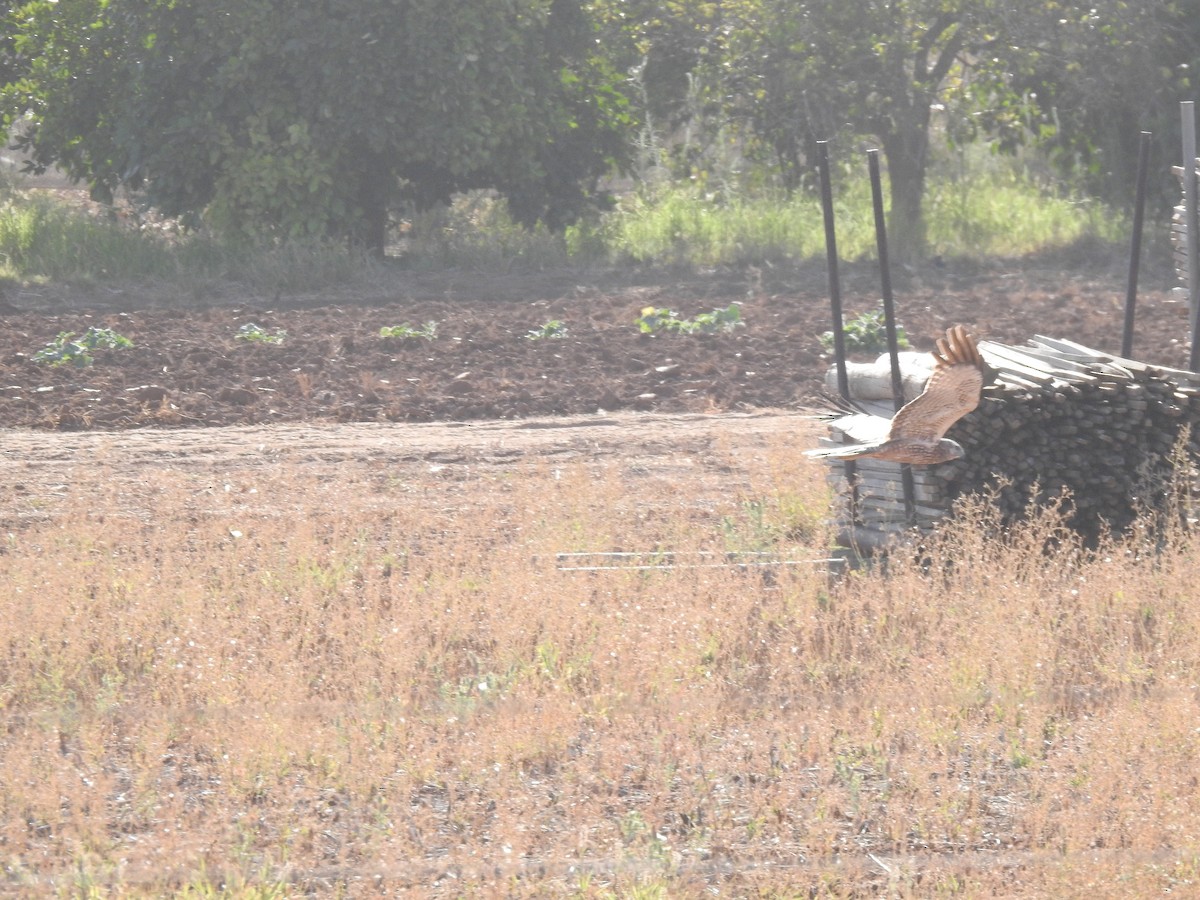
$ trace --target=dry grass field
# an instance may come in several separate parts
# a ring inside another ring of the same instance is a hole
[[[1065,542],[1050,556],[1041,551],[1057,525],[1047,513],[1018,533],[996,534],[983,503],[923,549],[920,560],[832,577],[825,565],[711,566],[730,552],[769,551],[790,562],[828,555],[824,470],[798,456],[817,426],[797,414],[627,418],[474,426],[351,425],[110,434],[6,433],[0,470],[0,623],[0,853],[3,891],[16,896],[875,897],[1140,897],[1194,894],[1200,871],[1200,610],[1200,543],[1173,531],[1155,552],[1138,536],[1085,557]],[[565,571],[556,553],[658,551],[665,568]]]

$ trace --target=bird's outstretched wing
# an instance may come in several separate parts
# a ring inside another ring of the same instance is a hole
[[[959,324],[947,330],[946,337],[937,339],[937,347],[934,352],[935,367],[922,393],[899,410],[892,420],[888,439],[937,443],[955,422],[975,409],[979,404],[985,371],[985,364],[973,337]]]
[[[979,395],[983,388],[986,365],[974,339],[962,325],[955,325],[936,341],[934,369],[920,396],[901,407],[894,417],[884,440],[867,438],[868,443],[845,445],[806,451],[806,455],[834,460],[864,456],[875,456],[898,462],[929,464],[963,455],[960,446],[943,440],[949,427],[979,405]],[[948,456],[947,445],[956,452]]]

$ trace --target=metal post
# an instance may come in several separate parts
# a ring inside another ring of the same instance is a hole
[[[1200,234],[1197,227],[1196,144],[1196,123],[1194,101],[1183,101],[1181,106],[1184,182],[1184,213],[1186,229],[1187,267],[1187,286],[1189,298],[1191,348],[1188,367],[1193,371],[1200,371],[1200,313]]]
[[[817,145],[827,256],[827,265],[834,339],[835,359],[839,392],[845,400],[850,401],[850,395],[846,365],[846,351],[838,263],[828,148],[828,141],[818,141]]]
[[[1127,359],[1132,359],[1133,337],[1140,263],[1147,181],[1148,165],[1152,133],[1142,130],[1140,137],[1136,182],[1134,215],[1132,227],[1131,248],[1127,287],[1121,356]]]
[[[881,274],[881,285],[891,376],[894,407],[897,412],[905,403],[903,381],[898,358],[898,338],[891,281],[886,228],[880,175],[879,150],[873,149],[867,152],[872,193],[878,257]],[[901,464],[901,476],[906,519],[910,525],[915,521],[915,490],[911,466],[907,464]]]
[[[817,147],[827,254],[827,263],[833,330],[836,368],[839,393],[846,402],[851,402],[846,363],[846,353],[834,216],[828,146],[828,141],[817,141]],[[850,492],[850,515],[852,523],[859,521],[859,500],[857,466],[854,460],[846,460],[843,465],[843,470]]]

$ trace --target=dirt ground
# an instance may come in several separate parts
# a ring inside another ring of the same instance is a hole
[[[8,525],[65,512],[95,490],[118,500],[125,514],[153,519],[152,473],[171,471],[191,481],[197,503],[215,512],[238,506],[237,473],[281,477],[295,466],[317,478],[433,483],[440,503],[471,503],[465,482],[481,471],[570,462],[616,469],[635,486],[669,483],[700,505],[733,489],[744,454],[812,445],[820,428],[812,413],[829,402],[822,381],[830,362],[818,341],[829,319],[824,269],[714,273],[706,277],[584,280],[578,276],[398,275],[389,289],[370,296],[309,297],[289,302],[231,302],[222,296],[185,302],[165,294],[8,287],[0,303],[0,516]],[[1116,350],[1123,318],[1123,277],[1117,264],[1083,273],[1064,268],[998,268],[905,275],[895,289],[900,318],[915,346],[924,349],[949,323],[964,322],[981,335],[1015,343],[1037,332]],[[1167,284],[1142,291],[1134,356],[1174,367],[1187,363],[1186,321]],[[744,327],[719,335],[641,334],[633,324],[641,309],[653,304],[689,317],[740,302]],[[99,351],[90,366],[49,366],[31,357],[62,331],[81,333],[92,325],[109,327],[132,340],[133,348]],[[876,274],[868,268],[843,273],[847,318],[876,304]],[[383,340],[381,326],[438,322],[436,339]],[[279,345],[237,340],[238,328],[249,322],[287,334]],[[567,326],[563,338],[530,340],[526,333],[556,318]]]
[[[308,517],[312,507],[289,493],[299,472],[316,484],[354,492],[357,503],[394,504],[396,485],[405,485],[406,502],[423,505],[451,517],[469,514],[480,501],[479,480],[546,467],[566,469],[581,466],[595,478],[615,472],[627,488],[628,501],[643,511],[668,497],[709,520],[711,509],[736,494],[753,492],[744,475],[752,456],[764,457],[814,442],[819,423],[806,413],[769,410],[710,414],[631,413],[456,423],[414,423],[405,427],[387,423],[306,423],[207,429],[141,429],[116,432],[56,433],[13,429],[0,441],[0,526],[12,529],[92,509],[93,498],[101,498],[105,516],[155,521],[163,477],[187,492],[198,514],[219,517],[235,514]]]
[[[555,416],[596,416],[625,410],[674,414],[757,409],[799,410],[823,404],[822,375],[830,364],[818,337],[831,326],[824,266],[807,265],[785,271],[752,269],[673,277],[667,273],[503,275],[464,272],[430,275],[397,272],[389,283],[364,292],[282,299],[174,296],[148,289],[6,287],[0,295],[0,428],[58,431],[346,422],[456,422]],[[1036,332],[1114,351],[1120,348],[1124,290],[1123,262],[1090,260],[1082,266],[995,265],[971,270],[928,267],[919,274],[901,273],[895,291],[899,317],[915,347],[925,350],[948,324],[965,323],[980,336],[1018,344]],[[1183,367],[1187,358],[1186,315],[1164,280],[1141,291],[1134,355],[1144,361]],[[686,319],[737,302],[745,325],[723,335],[641,334],[633,322],[646,306],[667,307]],[[62,332],[83,333],[90,326],[110,328],[133,342],[132,348],[97,351],[93,365],[52,367],[32,357]],[[842,273],[847,319],[878,304],[877,276],[868,266]],[[380,338],[381,327],[438,323],[434,340]],[[249,323],[284,337],[276,344],[239,340],[238,330]],[[526,335],[554,319],[565,324],[562,338],[531,340]]]
[[[370,296],[311,297],[292,302],[178,298],[148,294],[8,287],[0,303],[0,535],[83,516],[98,529],[132,516],[146,538],[211,518],[234,529],[338,515],[341,500],[353,495],[357,510],[416,505],[450,530],[490,503],[490,516],[512,500],[488,488],[532,470],[548,480],[583,469],[620,486],[605,514],[641,529],[654,503],[718,529],[733,497],[764,497],[779,463],[798,455],[821,427],[811,414],[824,400],[820,333],[828,328],[824,273],[812,271],[715,273],[706,278],[485,277],[480,275],[397,276],[393,290]],[[961,321],[983,336],[1017,343],[1038,332],[1115,350],[1119,345],[1123,290],[1120,273],[1097,266],[1088,271],[999,267],[971,272],[935,270],[896,285],[901,318],[916,347],[927,348],[946,325]],[[1179,367],[1186,363],[1186,320],[1164,285],[1143,291],[1135,356]],[[806,879],[793,846],[767,845],[759,860],[754,842],[725,846],[696,878]],[[745,328],[716,336],[640,335],[632,322],[645,305],[667,306],[688,317],[739,301]],[[99,352],[92,366],[51,368],[30,357],[61,331],[81,332],[91,325],[110,327],[134,341],[134,348]],[[881,886],[893,869],[865,850],[857,814],[836,821],[851,851],[832,858],[833,877]],[[917,854],[895,865],[936,871],[1040,864],[1038,855],[1009,847],[996,863],[990,853]],[[695,771],[746,771],[746,733],[727,739],[715,728],[700,747],[709,757]],[[848,272],[844,284],[849,315],[875,305],[875,275],[865,270]],[[462,806],[439,806],[420,793],[411,805],[436,828],[461,830]],[[433,341],[384,342],[380,326],[438,322]],[[279,345],[238,342],[237,329],[249,322],[287,334]],[[524,334],[555,318],[566,323],[566,338],[529,341]],[[978,796],[997,794],[1001,828],[1013,803],[1010,787],[975,787]],[[733,797],[757,797],[767,782],[729,780]],[[822,771],[812,760],[798,762],[791,782],[801,786]],[[146,854],[179,845],[177,837],[145,837]],[[524,794],[550,809],[557,782]],[[48,753],[76,785],[73,760],[53,748]],[[585,829],[613,818],[582,805]],[[316,825],[328,835],[359,821],[346,810],[342,826]],[[446,862],[431,862],[429,880],[440,886]],[[471,846],[492,867],[494,845]],[[219,835],[206,851],[223,859]],[[221,821],[232,828],[243,820],[228,812]],[[159,508],[170,497],[176,519]],[[154,756],[145,778],[159,778]],[[327,807],[312,800],[314,818]],[[969,779],[986,781],[968,764]]]

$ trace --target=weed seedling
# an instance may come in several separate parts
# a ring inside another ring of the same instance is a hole
[[[886,325],[883,309],[878,309],[863,313],[843,325],[843,330],[847,352],[879,353],[887,350]],[[902,351],[911,347],[902,324],[896,323],[897,345]],[[820,339],[822,346],[831,353],[834,348],[834,331],[826,331]]]
[[[89,327],[79,338],[75,338],[73,332],[60,332],[55,339],[32,357],[34,361],[56,366],[69,364],[79,367],[87,366],[94,362],[93,351],[97,349],[116,349],[132,347],[132,341],[108,328]]]
[[[531,330],[524,336],[529,340],[558,339],[565,337],[567,333],[567,329],[565,323],[559,320],[551,320],[539,327]]]
[[[739,304],[733,303],[725,308],[717,308],[707,313],[700,314],[691,319],[680,319],[674,311],[667,308],[649,307],[644,308],[635,323],[643,334],[650,334],[662,331],[689,334],[709,334],[731,331],[742,324]]]
[[[260,326],[254,323],[246,323],[239,328],[236,336],[237,340],[256,343],[281,344],[286,337],[286,331],[282,329],[277,329],[273,332],[268,332]]]
[[[382,339],[416,339],[433,340],[436,336],[438,324],[434,321],[428,321],[419,328],[415,328],[408,323],[392,326],[381,327],[379,334]]]

